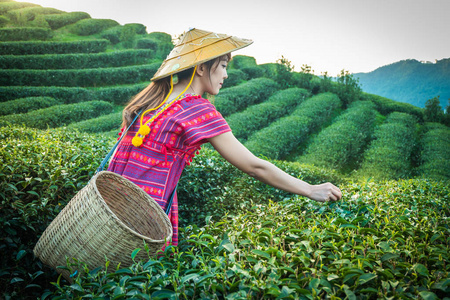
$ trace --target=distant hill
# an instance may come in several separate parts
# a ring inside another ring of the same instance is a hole
[[[436,96],[440,95],[441,105],[444,109],[450,96],[450,58],[446,58],[435,62],[420,62],[416,60],[405,60],[381,67],[369,73],[357,73],[353,74],[355,78],[359,78],[362,89],[366,92],[389,98],[395,100],[412,104],[420,107],[424,107],[427,100]]]

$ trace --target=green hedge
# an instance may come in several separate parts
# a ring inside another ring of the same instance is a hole
[[[82,36],[85,36],[97,34],[109,28],[120,25],[117,21],[109,19],[96,19],[90,18],[92,19],[84,19],[79,21],[74,24],[69,25],[66,27],[69,31],[71,33]]]
[[[3,27],[7,25],[10,21],[7,17],[0,15],[0,27]]]
[[[226,119],[236,137],[240,139],[247,139],[250,135],[280,118],[290,113],[294,108],[305,100],[309,96],[309,92],[303,89],[297,88],[292,88],[280,91],[279,91],[274,94],[266,101],[257,105],[253,105],[241,112],[236,113],[229,116]]]
[[[77,22],[83,19],[87,19],[92,17],[88,13],[84,12],[71,12],[69,13],[57,14],[53,14],[45,15],[45,19],[53,31],[60,28]]]
[[[39,5],[31,3],[24,2],[8,1],[2,2],[4,1],[0,1],[0,15],[4,15],[10,11],[12,10],[24,8],[29,7],[40,7]]]
[[[93,98],[106,101],[117,104],[124,105],[134,96],[144,89],[150,82],[145,83],[141,83],[132,85],[128,85],[108,87],[101,88],[92,90]]]
[[[13,69],[5,70],[0,70],[0,85],[9,86],[53,86],[76,87],[97,87],[121,84],[130,84],[137,83],[149,80],[158,69],[160,65],[160,62],[154,64],[126,67],[110,68],[63,70],[17,70]]]
[[[109,265],[107,274],[105,264],[95,269],[73,259],[68,262],[69,271],[73,272],[76,267],[84,271],[74,276],[74,282],[68,283],[61,281],[55,284],[53,291],[46,294],[54,299],[81,299],[91,297],[95,299],[133,298],[138,299],[384,299],[445,299],[450,292],[448,279],[449,233],[447,217],[450,212],[447,204],[449,189],[448,185],[422,180],[413,180],[375,184],[344,184],[344,198],[349,200],[326,205],[298,197],[275,203],[269,200],[261,205],[247,201],[241,204],[241,211],[226,215],[217,221],[211,221],[202,228],[191,226],[180,228],[181,239],[178,247],[168,247],[159,257],[149,256],[127,268]],[[147,247],[143,245],[135,251],[146,251]]]
[[[244,109],[248,106],[262,102],[270,97],[273,93],[279,89],[279,85],[273,80],[266,78],[257,78],[236,86],[224,89],[223,89],[215,99],[215,105],[222,115],[226,116]]]
[[[0,28],[0,41],[18,41],[41,40],[47,40],[51,38],[53,34],[52,30],[43,28],[31,27],[19,27],[17,28]]]
[[[236,69],[230,69],[228,70],[227,71],[228,77],[225,81],[224,79],[223,88],[225,88],[232,87],[240,84],[248,80],[247,74],[240,70]]]
[[[338,97],[334,94],[328,93],[320,94],[308,99],[299,105],[289,116],[282,118],[250,136],[245,145],[250,151],[257,155],[261,155],[275,159],[281,159],[290,153],[307,140],[310,135],[321,127],[325,123],[329,121],[334,111],[341,107],[341,103]]]
[[[0,199],[2,208],[0,212],[0,248],[2,252],[0,259],[0,269],[2,273],[0,277],[0,289],[2,293],[2,298],[8,299],[37,299],[47,289],[51,289],[50,281],[57,281],[56,272],[45,266],[34,256],[32,251],[40,236],[45,229],[67,203],[88,181],[92,177],[102,158],[110,149],[114,140],[63,129],[55,129],[43,131],[24,127],[0,127],[0,139],[7,147],[0,147]]]
[[[66,87],[34,87],[22,86],[4,87],[0,86],[0,102],[21,98],[32,97],[50,97],[54,98],[63,103],[74,103],[84,101],[93,100],[93,93],[87,89],[75,87],[70,88]]]
[[[8,124],[25,124],[25,126],[35,128],[42,129],[58,127],[83,120],[94,118],[106,114],[113,112],[113,105],[104,101],[89,101],[80,103],[58,105],[29,112],[28,113],[11,115],[0,117],[0,126],[4,126]]]
[[[4,55],[0,57],[0,69],[29,69],[38,70],[61,69],[77,69],[106,68],[128,66],[148,63],[153,57],[153,50],[125,50],[123,51],[119,51],[103,53],[85,54],[58,54],[36,55]]]
[[[67,127],[69,129],[76,129],[83,132],[94,133],[105,132],[110,131],[115,129],[119,132],[122,119],[122,112],[114,113],[78,122],[69,124]]]
[[[109,45],[109,41],[102,39],[96,40],[89,40],[69,42],[45,42],[41,41],[27,42],[8,42],[0,43],[0,55],[22,55],[45,54],[61,54],[84,53],[94,53],[105,52],[108,45]]]
[[[20,22],[23,20],[29,21],[33,21],[36,17],[40,15],[59,14],[64,13],[63,11],[53,8],[37,6],[38,7],[28,7],[11,10],[8,11],[6,15],[11,21],[16,22]]]
[[[334,122],[329,126],[321,131],[312,141],[305,151],[305,155],[299,158],[299,161],[310,164],[333,169],[342,169],[347,166],[351,171],[358,165],[363,151],[367,143],[369,142],[374,130],[375,124],[375,107],[372,102],[365,101],[363,102],[354,102],[346,111],[336,118]]]
[[[444,125],[437,123],[428,123],[428,130],[423,135],[420,141],[421,147],[421,163],[418,169],[418,175],[426,178],[430,178],[446,180],[450,180],[450,128]]]
[[[131,28],[131,34],[135,34],[142,35],[146,34],[146,28],[144,25],[136,23],[129,23],[131,24],[126,24],[123,26],[119,25],[119,26],[112,27],[103,31],[101,35],[103,39],[104,38],[107,39],[114,45],[122,41],[123,41],[123,35],[125,31]],[[138,49],[149,49],[147,48],[142,48],[138,47]]]
[[[55,105],[62,104],[61,102],[53,98],[49,97],[31,97],[27,98],[23,98],[4,102],[0,102],[0,116],[5,115],[24,113],[34,110],[50,107]]]
[[[136,84],[90,89],[74,87],[0,87],[0,101],[6,101],[20,98],[45,96],[54,98],[63,103],[74,103],[96,99],[102,100],[118,104],[124,104],[147,86],[149,82]]]
[[[414,117],[405,113],[393,112],[386,119],[385,123],[380,126],[374,133],[375,138],[364,155],[362,166],[358,173],[367,177],[374,177],[378,179],[390,179],[407,178],[412,176],[411,156],[416,143],[415,126],[410,126],[416,122]]]
[[[392,100],[381,96],[371,94],[363,93],[363,98],[367,100],[371,101],[376,105],[376,109],[383,115],[387,115],[393,112],[403,112],[412,115],[416,116],[418,118],[419,122],[423,122],[424,118],[424,111],[423,109],[408,103],[401,102]]]
[[[253,57],[241,55],[234,55],[232,59],[229,64],[230,69],[241,69],[249,67],[255,67],[257,66],[256,59]]]

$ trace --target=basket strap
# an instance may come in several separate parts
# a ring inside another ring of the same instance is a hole
[[[166,209],[166,213],[168,216],[171,208],[174,196],[177,189],[178,183],[177,184],[170,197],[168,205]]]
[[[104,167],[109,160],[110,158],[113,154],[118,145],[127,133],[128,131],[139,116],[141,114],[142,110],[135,116],[135,117],[131,123],[126,130],[126,131],[123,132],[121,136],[116,143],[109,152],[103,160],[100,165],[97,169],[95,173],[96,174],[102,171],[103,171]]]

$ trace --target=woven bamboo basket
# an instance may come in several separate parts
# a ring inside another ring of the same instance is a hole
[[[66,258],[76,258],[80,261],[86,263],[90,269],[105,266],[105,257],[114,265],[120,264],[124,267],[132,265],[131,253],[138,248],[144,249],[144,240],[150,249],[150,254],[154,255],[172,238],[172,227],[168,217],[156,201],[135,184],[120,175],[106,171],[102,171],[95,175],[85,187],[76,194],[46,229],[39,240],[34,249],[34,254],[44,263],[55,269],[59,266],[66,266]],[[149,259],[146,251],[141,250],[134,259]],[[70,282],[70,273],[63,269],[56,269]]]

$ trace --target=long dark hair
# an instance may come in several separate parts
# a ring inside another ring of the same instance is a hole
[[[132,98],[123,110],[122,119],[122,127],[128,127],[138,112],[143,109],[146,110],[156,107],[165,99],[170,90],[170,76],[158,80],[150,83],[147,87]],[[218,62],[223,61],[230,61],[231,57],[230,52],[217,58],[211,60],[204,63],[210,73],[218,67]],[[177,72],[178,79],[183,80],[191,77],[195,68],[191,68],[178,73]]]

